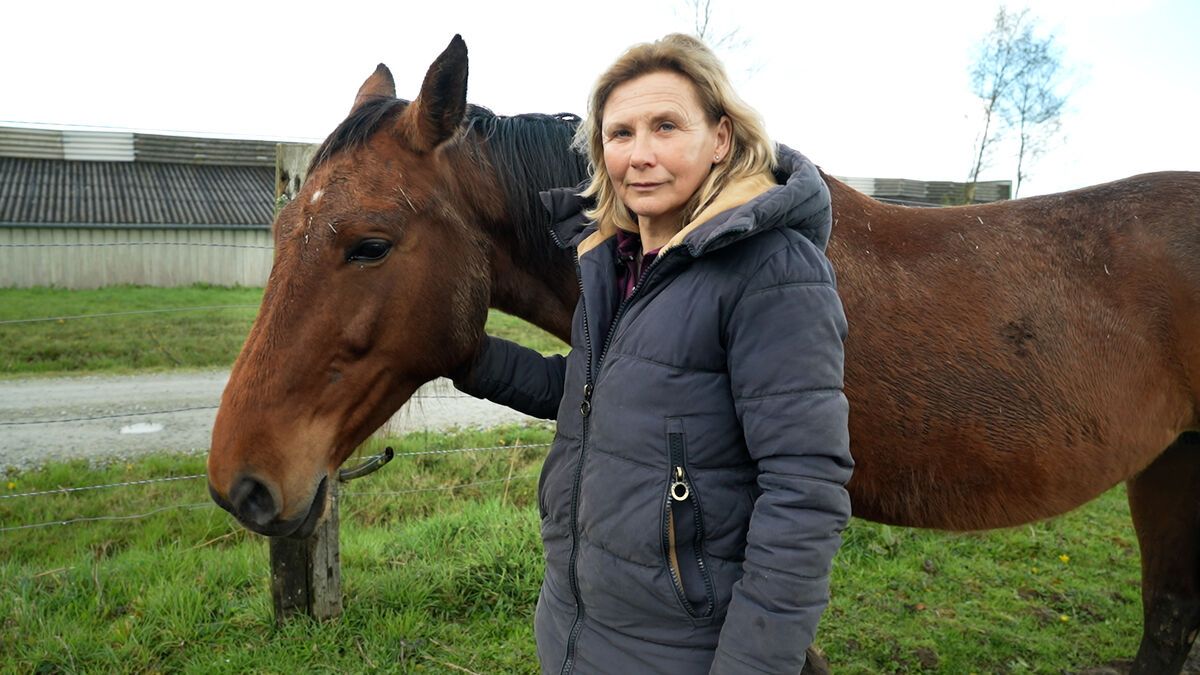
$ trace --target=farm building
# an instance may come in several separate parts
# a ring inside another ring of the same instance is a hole
[[[91,288],[119,284],[170,286],[194,284],[264,286],[273,259],[270,229],[279,180],[276,167],[278,144],[270,141],[205,138],[122,132],[0,127],[0,287],[54,286],[68,288]],[[853,187],[875,197],[908,204],[944,205],[962,194],[963,183],[899,179],[841,178]],[[1009,181],[979,183],[977,201],[1008,199],[1011,188]],[[281,154],[299,170],[315,146],[296,146]],[[297,186],[288,185],[279,192],[293,192]]]
[[[943,181],[927,181],[907,179],[883,178],[859,178],[838,176],[837,178],[857,190],[881,200],[915,206],[942,206],[960,203],[964,192],[965,184],[961,182]],[[1011,180],[981,181],[976,184],[975,203],[983,203],[1011,199]]]
[[[46,286],[88,288],[119,284],[171,286],[199,283],[258,286],[264,285],[272,260],[270,228],[275,200],[275,142],[179,137],[149,134],[0,127],[0,287]]]

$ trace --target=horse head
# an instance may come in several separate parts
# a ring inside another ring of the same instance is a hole
[[[270,536],[308,536],[322,512],[327,483],[346,458],[423,384],[468,359],[481,337],[491,290],[485,241],[474,221],[496,219],[498,187],[468,156],[446,150],[461,133],[466,108],[467,49],[457,35],[429,69],[418,96],[410,102],[397,99],[391,73],[382,63],[360,88],[348,116],[318,150],[299,194],[279,212],[274,224],[275,258],[258,317],[234,366],[216,418],[208,462],[209,488],[214,499],[249,529]]]

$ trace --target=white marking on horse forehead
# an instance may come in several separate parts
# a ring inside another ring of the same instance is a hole
[[[323,190],[319,189],[313,193],[309,203],[313,204],[317,203],[323,195]]]

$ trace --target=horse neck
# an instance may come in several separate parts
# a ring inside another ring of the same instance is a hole
[[[571,319],[578,296],[578,285],[571,253],[558,247],[551,236],[549,217],[541,203],[539,193],[550,188],[575,186],[584,176],[582,162],[569,147],[570,129],[564,121],[542,116],[521,117],[490,121],[493,127],[473,132],[462,146],[474,167],[484,167],[482,180],[462,181],[463,172],[458,173],[463,204],[498,203],[501,207],[480,212],[475,220],[488,243],[491,274],[491,307],[526,320],[564,340],[569,340]],[[481,146],[487,158],[483,161],[473,153]],[[491,197],[480,199],[480,189]]]

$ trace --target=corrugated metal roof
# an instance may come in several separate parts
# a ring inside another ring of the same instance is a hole
[[[916,202],[921,204],[938,205],[956,204],[960,202],[964,193],[965,183],[949,181],[924,181],[911,179],[883,178],[839,177],[835,178],[874,198]],[[998,181],[984,181],[976,183],[975,202],[980,203],[1011,199],[1011,181],[1000,180]]]
[[[224,139],[147,134],[130,132],[45,129],[13,127],[0,127],[0,157],[15,157],[96,161],[115,161],[221,165],[228,166],[274,166],[276,142],[270,141]]]
[[[267,141],[213,139],[142,134],[134,134],[133,142],[137,161],[235,166],[275,166],[276,143]]]
[[[85,131],[63,131],[63,158],[67,160],[94,161],[134,161],[134,133],[120,133]]]
[[[0,157],[0,224],[155,225],[269,227],[273,216],[275,177],[273,168],[262,166],[213,166],[163,163],[63,160],[10,157]]]
[[[63,159],[63,140],[61,131],[53,130],[0,127],[0,156],[57,159]]]

